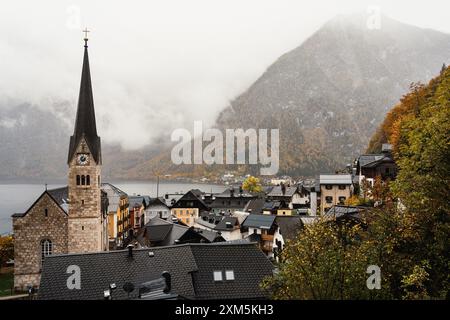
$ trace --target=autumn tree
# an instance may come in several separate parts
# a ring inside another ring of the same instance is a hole
[[[257,193],[262,192],[262,187],[259,178],[257,178],[253,176],[248,176],[243,183],[242,188],[247,191],[253,193]]]
[[[8,260],[13,259],[14,259],[14,248],[13,237],[11,236],[0,236],[0,269]]]

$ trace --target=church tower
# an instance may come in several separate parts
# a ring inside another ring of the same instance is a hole
[[[69,170],[68,175],[68,195],[69,199],[68,222],[68,252],[73,253],[102,251],[104,248],[103,221],[101,209],[101,143],[100,138],[97,134],[93,97],[88,56],[87,33],[86,33],[84,49],[84,56],[74,133],[70,138],[68,157]]]

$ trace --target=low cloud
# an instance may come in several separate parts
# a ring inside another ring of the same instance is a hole
[[[6,107],[25,102],[55,113],[72,126],[78,95],[83,49],[81,28],[91,28],[89,50],[95,102],[99,131],[104,141],[119,144],[128,149],[141,148],[163,135],[169,140],[171,131],[177,128],[191,129],[195,120],[202,120],[206,126],[213,124],[218,114],[234,98],[252,84],[277,57],[297,46],[334,15],[347,11],[364,10],[370,2],[353,0],[345,1],[320,0],[313,3],[290,0],[277,1],[261,0],[237,1],[190,0],[148,1],[53,1],[45,0],[37,2],[19,0],[2,4],[0,15],[0,104]],[[409,1],[397,1],[401,4],[391,5],[389,1],[370,1],[371,6],[378,4],[394,17],[437,29],[450,31],[450,23],[444,17],[448,11],[448,2],[435,0],[436,4],[413,4]],[[0,126],[17,125],[7,119],[1,119]],[[432,8],[440,12],[428,13],[424,7]],[[71,108],[59,108],[61,100]],[[404,6],[409,6],[408,14],[402,14]]]

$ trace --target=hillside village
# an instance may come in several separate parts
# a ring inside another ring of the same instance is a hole
[[[315,179],[297,181],[288,177],[273,178],[263,186],[256,177],[247,175],[242,183],[238,183],[230,173],[222,178],[228,187],[223,193],[213,193],[195,189],[182,194],[165,194],[161,196],[150,194],[131,195],[110,183],[103,181],[101,173],[102,157],[101,141],[97,133],[88,54],[88,40],[86,37],[79,97],[74,132],[70,139],[68,157],[68,186],[60,188],[45,190],[27,210],[12,215],[14,242],[14,291],[27,293],[39,299],[202,299],[244,298],[248,299],[269,297],[260,286],[263,280],[274,273],[284,246],[307,226],[324,217],[336,222],[345,220],[358,223],[362,213],[380,204],[370,191],[375,185],[395,179],[397,171],[390,145],[384,144],[381,153],[362,155],[340,172],[332,174],[319,173]],[[352,197],[365,198],[365,206],[349,205]]]

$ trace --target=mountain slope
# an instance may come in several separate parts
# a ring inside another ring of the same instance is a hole
[[[312,175],[320,171],[330,171],[343,166],[366,146],[370,137],[383,118],[386,112],[408,89],[410,82],[426,81],[439,71],[443,63],[450,61],[450,35],[402,24],[386,17],[382,18],[380,31],[366,29],[365,20],[362,16],[340,16],[329,22],[299,47],[281,57],[245,92],[234,101],[219,117],[218,124],[220,128],[280,128],[280,154],[281,168],[284,173],[299,175]]]
[[[300,46],[282,56],[270,66],[259,79],[225,108],[218,118],[216,127],[221,129],[234,128],[280,128],[280,174],[289,174],[297,176],[313,176],[320,172],[333,171],[344,166],[365,149],[371,137],[389,109],[408,91],[410,83],[419,81],[426,82],[439,72],[443,63],[450,63],[450,35],[408,25],[383,17],[380,30],[367,30],[365,16],[339,16],[327,23]],[[66,177],[65,159],[72,126],[60,120],[58,115],[28,106],[20,106],[16,108],[0,108],[0,178],[33,177]],[[190,176],[216,175],[229,170],[258,174],[259,167],[229,166],[174,165],[170,160],[170,149],[161,143],[138,151],[126,152],[115,146],[108,146],[102,136],[104,167],[103,172],[107,178],[147,179],[154,177],[154,173]],[[74,119],[67,106],[58,111],[66,118]]]

